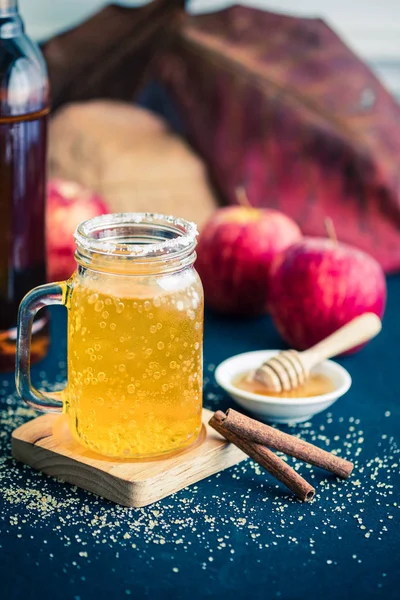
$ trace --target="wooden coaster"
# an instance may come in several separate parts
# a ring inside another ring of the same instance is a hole
[[[188,449],[165,458],[142,461],[107,459],[88,450],[75,441],[69,430],[66,415],[46,414],[26,423],[12,433],[12,453],[14,458],[38,470],[101,496],[121,505],[133,507],[144,507],[200,480],[238,463],[247,456],[236,447],[228,442],[207,425],[212,415],[211,411],[203,409],[203,426],[202,431],[196,443]]]

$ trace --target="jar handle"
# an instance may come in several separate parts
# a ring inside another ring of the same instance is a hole
[[[55,305],[65,305],[64,298],[66,287],[65,282],[60,282],[39,286],[30,291],[23,299],[20,305],[18,315],[16,355],[16,385],[19,395],[31,406],[38,410],[46,412],[62,412],[63,404],[61,397],[62,392],[57,392],[49,393],[37,390],[31,383],[30,368],[30,359],[32,327],[34,318],[38,311],[46,306]]]

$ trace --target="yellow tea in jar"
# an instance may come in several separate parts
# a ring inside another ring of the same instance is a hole
[[[97,217],[81,224],[75,233],[77,270],[68,281],[49,284],[36,288],[25,296],[19,311],[16,374],[17,391],[30,405],[40,410],[67,413],[71,431],[75,438],[86,447],[105,456],[120,458],[144,458],[166,454],[187,447],[195,441],[201,429],[202,394],[203,291],[200,279],[194,267],[197,229],[194,224],[178,218],[148,213],[121,213]],[[68,385],[62,393],[41,392],[32,386],[29,370],[30,334],[34,316],[44,305],[63,304],[68,310]]]
[[[66,413],[71,431],[75,438],[90,450],[109,457],[124,458],[144,458],[162,455],[185,448],[194,442],[201,430],[202,394],[203,288],[194,266],[197,229],[194,224],[175,217],[145,213],[120,213],[100,216],[82,223],[75,232],[77,269],[67,282],[48,284],[34,289],[24,299],[19,314],[16,377],[18,392],[31,405],[40,410]],[[34,316],[41,306],[60,303],[68,309],[68,384],[62,392],[51,393],[39,391],[32,386],[29,373],[30,333]]]
[[[71,429],[79,441],[91,449],[105,455],[130,457],[155,456],[186,446],[196,439],[201,428],[202,378],[203,298],[201,285],[195,272],[189,269],[185,275],[169,275],[154,286],[119,276],[114,278],[102,277],[78,276],[73,280],[69,311],[69,331],[68,384],[66,407]]]

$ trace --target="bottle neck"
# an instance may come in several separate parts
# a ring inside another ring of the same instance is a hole
[[[24,23],[20,16],[18,9],[18,0],[0,0],[0,40],[17,37],[24,34]]]
[[[0,0],[0,16],[13,15],[18,13],[18,0]]]

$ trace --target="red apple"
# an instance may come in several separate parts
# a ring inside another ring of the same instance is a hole
[[[320,341],[357,316],[367,312],[373,312],[382,318],[386,301],[386,283],[383,271],[377,261],[367,254],[351,246],[326,239],[304,237],[286,250],[277,260],[273,266],[271,276],[270,310],[274,323],[283,339],[292,347],[300,350],[305,349]]]
[[[75,245],[73,235],[78,224],[83,221],[102,214],[109,212],[105,203],[98,195],[76,183],[59,179],[54,179],[49,181],[47,189],[47,205],[46,224],[47,246],[47,268],[49,281],[58,281],[68,278],[77,266],[74,259]]]
[[[267,312],[270,267],[273,260],[279,253],[301,237],[301,232],[295,222],[278,211],[270,209],[259,209],[241,206],[233,206],[217,210],[199,236],[196,267],[202,280],[207,304],[212,308],[223,313],[241,315],[257,315]]]

